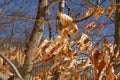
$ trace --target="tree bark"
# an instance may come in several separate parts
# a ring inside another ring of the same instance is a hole
[[[32,61],[33,57],[35,54],[41,40],[43,32],[44,27],[44,23],[46,12],[47,11],[43,8],[46,7],[48,0],[39,0],[38,10],[35,24],[31,35],[30,39],[27,44],[26,55],[25,62],[23,66],[23,68],[21,72],[24,79],[25,80],[32,80],[33,76],[32,77],[31,73],[33,66],[33,62]]]
[[[118,5],[115,13],[115,34],[114,38],[116,46],[115,51],[116,54],[119,49],[120,51],[120,5]],[[116,4],[120,4],[120,0],[116,0]]]
[[[115,55],[120,49],[120,5],[118,5],[115,13],[115,29],[114,40],[114,44],[116,44],[116,46],[114,50]],[[117,65],[113,68],[115,68],[115,73],[117,74],[120,70],[120,64],[116,64],[118,65],[114,64]],[[120,0],[116,0],[116,4],[120,4]]]

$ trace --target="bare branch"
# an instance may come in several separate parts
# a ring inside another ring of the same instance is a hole
[[[93,15],[96,10],[96,8],[89,16],[85,16],[79,19],[74,21],[76,23],[80,22],[89,18]]]
[[[65,5],[67,7],[68,11],[68,15],[72,14],[71,13],[71,8],[70,7],[66,2]]]
[[[86,3],[91,6],[91,7],[96,8],[99,6],[93,2],[89,0],[80,0]]]
[[[1,52],[0,51],[0,56],[10,67],[14,72],[16,76],[17,74],[17,78],[18,77],[22,80],[24,80],[18,71],[14,64],[8,59],[4,56],[3,56]]]
[[[96,9],[88,16],[85,16],[79,19],[74,21],[76,23],[80,22],[89,18],[92,16],[98,7],[98,5],[88,0],[81,0],[86,3],[92,7]]]
[[[60,2],[60,0],[53,0],[52,2],[48,4],[45,8],[47,10],[51,7],[58,2]]]

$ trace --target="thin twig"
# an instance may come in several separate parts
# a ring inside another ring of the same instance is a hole
[[[16,76],[20,78],[22,80],[24,80],[18,71],[14,64],[8,59],[4,56],[3,56],[1,52],[0,51],[0,56],[10,67],[14,72]]]

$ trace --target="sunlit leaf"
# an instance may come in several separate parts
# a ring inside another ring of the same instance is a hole
[[[86,12],[85,16],[88,16],[92,14],[94,10],[94,8],[88,8]]]
[[[105,11],[107,12],[105,12],[108,16],[109,18],[112,14],[113,13],[114,13],[117,7],[118,6],[112,4],[110,5],[109,6]]]
[[[89,33],[96,25],[96,23],[95,22],[91,22],[86,26],[85,31],[85,33]]]
[[[99,17],[99,16],[103,14],[104,12],[104,7],[103,9],[100,5],[96,10],[93,15],[96,19],[97,21]]]
[[[63,27],[66,27],[72,23],[73,23],[73,19],[69,16],[59,11],[57,11],[57,15],[59,16],[60,20],[61,23]]]
[[[69,32],[70,36],[72,36],[78,33],[78,28],[76,24],[72,23],[70,26],[70,28]]]
[[[116,75],[114,73],[114,69],[112,65],[109,65],[107,73],[109,75],[107,75],[105,80],[118,80]]]

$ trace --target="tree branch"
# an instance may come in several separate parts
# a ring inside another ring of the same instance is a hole
[[[76,23],[80,22],[89,18],[92,16],[98,7],[99,6],[91,1],[87,0],[81,0],[86,3],[92,7],[96,9],[88,16],[85,16],[79,19],[74,21]]]
[[[96,8],[99,6],[93,2],[89,0],[81,0],[81,1],[86,3],[90,5],[91,7]]]
[[[85,16],[79,19],[74,21],[76,23],[80,22],[89,18],[93,15],[96,10],[96,8],[89,16]]]
[[[12,70],[13,72],[14,70],[15,75],[22,80],[24,80],[18,71],[14,64],[8,59],[4,56],[3,56],[1,52],[0,53],[0,57],[9,65]]]
[[[48,4],[45,8],[47,10],[51,7],[58,2],[60,2],[60,0],[54,0]]]

